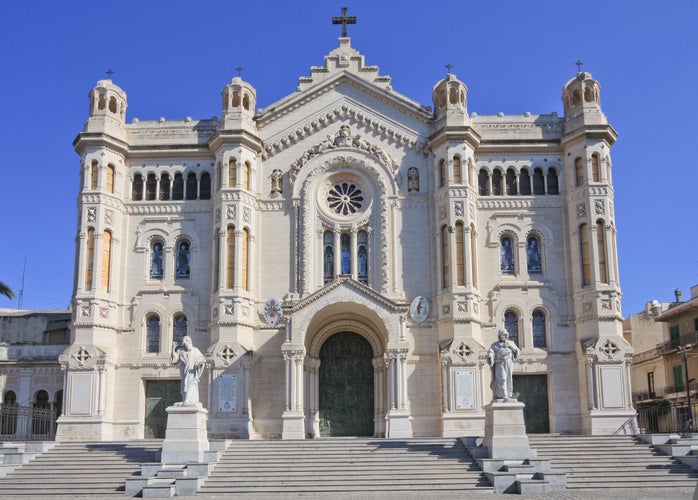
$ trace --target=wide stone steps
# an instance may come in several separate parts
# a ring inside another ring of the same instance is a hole
[[[455,439],[414,439],[402,441],[374,439],[327,439],[292,441],[234,441],[222,456],[217,466],[200,491],[205,494],[278,493],[293,493],[306,492],[321,493],[369,491],[455,491],[472,490],[490,492],[491,488],[482,472],[478,470],[462,444]]]
[[[643,444],[630,436],[564,436],[531,434],[529,438],[531,448],[535,449],[539,458],[551,458],[553,470],[567,471],[567,488],[571,490],[600,488],[609,489],[695,487],[698,473],[670,457],[659,454],[648,445]]]
[[[3,496],[14,496],[48,498],[61,495],[70,497],[77,496],[93,497],[101,495],[123,494],[125,478],[131,476],[139,471],[141,462],[153,462],[159,454],[162,442],[158,440],[140,440],[128,442],[59,443],[52,449],[36,457],[4,477],[0,478],[0,490]]]

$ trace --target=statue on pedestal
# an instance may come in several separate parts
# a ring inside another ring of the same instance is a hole
[[[513,384],[513,362],[518,358],[520,351],[514,342],[508,339],[509,335],[505,328],[498,331],[498,340],[491,345],[487,353],[488,364],[492,367],[492,379],[491,388],[493,392],[493,399],[506,401],[512,398]]]
[[[205,357],[198,348],[194,347],[190,336],[184,336],[181,344],[173,342],[171,357],[171,362],[176,365],[179,364],[181,375],[181,389],[182,401],[179,405],[195,405],[199,403],[199,395],[198,384],[205,365]]]

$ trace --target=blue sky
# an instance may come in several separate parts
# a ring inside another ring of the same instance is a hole
[[[298,77],[309,74],[309,67],[323,64],[323,56],[336,47],[340,29],[329,22],[346,5],[359,24],[348,27],[353,46],[392,80],[395,90],[429,106],[432,86],[446,74],[445,64],[469,87],[469,110],[478,114],[562,112],[561,88],[575,73],[578,58],[601,84],[601,107],[620,136],[612,151],[621,282],[624,315],[641,311],[648,300],[672,301],[674,288],[687,290],[698,281],[698,224],[696,220],[698,109],[698,2],[691,0],[622,2],[587,0],[583,2],[541,1],[344,1],[247,2],[226,0],[67,1],[4,2],[0,26],[0,141],[2,161],[0,168],[0,239],[0,280],[20,292],[24,258],[27,262],[23,301],[24,309],[67,308],[72,294],[77,213],[79,159],[71,144],[88,117],[88,92],[111,67],[114,81],[128,94],[127,118],[158,119],[206,118],[220,114],[220,91],[242,65],[242,77],[256,87],[259,108],[295,91]],[[0,297],[0,307],[17,307],[17,301]]]

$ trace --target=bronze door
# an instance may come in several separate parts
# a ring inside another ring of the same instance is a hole
[[[145,387],[145,423],[144,438],[164,438],[166,429],[167,418],[166,408],[181,400],[180,387],[180,380],[147,380]]]
[[[514,375],[513,380],[513,387],[514,393],[519,393],[518,400],[525,403],[524,413],[524,417],[527,433],[550,433],[547,375],[543,374],[541,375]]]
[[[323,344],[320,351],[319,392],[320,435],[324,437],[333,436],[374,436],[374,375],[372,363],[372,349],[368,341],[358,334],[343,331],[332,336]]]

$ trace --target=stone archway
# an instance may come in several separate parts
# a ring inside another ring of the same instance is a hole
[[[351,332],[340,332],[332,335],[323,343],[319,353],[320,364],[319,369],[319,405],[320,437],[339,436],[374,436],[374,372],[372,360],[372,348],[369,342],[359,334]]]

